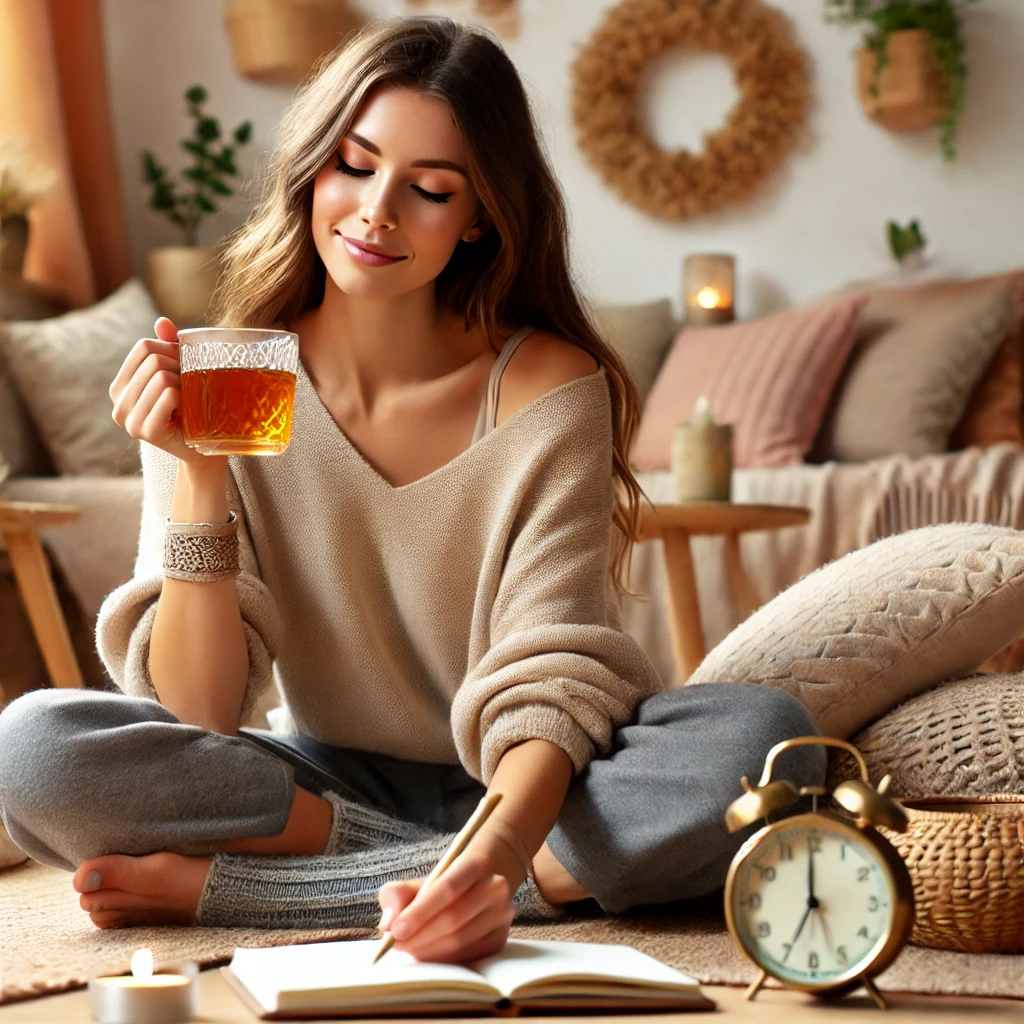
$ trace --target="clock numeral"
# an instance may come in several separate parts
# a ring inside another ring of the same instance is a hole
[[[822,839],[816,835],[811,835],[809,838],[810,853],[818,853],[822,852]]]
[[[757,924],[757,933],[759,937],[764,938],[771,936],[771,928],[770,923],[766,921],[762,921]]]
[[[810,952],[808,962],[809,969],[816,970],[818,967],[819,963],[817,955],[815,952]]]
[[[867,939],[869,938],[868,931],[866,926],[862,926],[862,928],[857,932],[857,936]]]
[[[761,897],[759,893],[755,893],[750,895],[746,902],[750,910],[756,910],[760,908],[761,904]]]
[[[846,964],[848,961],[848,957],[845,946],[838,946],[836,952],[836,958],[840,964]]]
[[[845,843],[840,845],[840,860],[845,860],[845,855],[846,845]]]
[[[871,912],[876,912],[879,908],[879,902],[876,896],[873,895],[868,897],[868,905],[867,909]]]
[[[775,870],[773,866],[766,867],[762,865],[756,865],[756,868],[764,881],[771,881],[775,879]]]
[[[791,952],[792,946],[790,943],[783,943],[783,947],[785,951],[782,962],[784,963],[788,957],[789,953]]]
[[[787,843],[782,843],[780,840],[780,860],[793,860],[793,853],[792,846]]]
[[[869,880],[869,867],[859,867],[857,870],[857,882],[864,882]]]

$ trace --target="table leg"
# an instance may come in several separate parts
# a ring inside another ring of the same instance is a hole
[[[663,540],[666,564],[671,627],[677,664],[680,675],[680,685],[684,684],[706,655],[689,535],[685,530],[671,528],[664,531]]]
[[[724,549],[727,574],[732,593],[742,617],[746,618],[759,608],[762,603],[760,596],[748,576],[742,562],[739,543],[739,533],[729,533],[724,536]]]
[[[50,568],[41,544],[34,531],[10,531],[3,534],[19,592],[45,663],[52,684],[57,687],[80,687],[84,685],[67,627],[50,574]]]

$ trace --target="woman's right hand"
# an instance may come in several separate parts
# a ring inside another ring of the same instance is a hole
[[[190,467],[206,466],[220,458],[202,455],[184,443],[180,422],[181,391],[178,336],[176,326],[167,317],[159,317],[155,324],[156,338],[142,338],[134,345],[108,390],[113,404],[112,419],[133,437],[151,444],[171,454]]]

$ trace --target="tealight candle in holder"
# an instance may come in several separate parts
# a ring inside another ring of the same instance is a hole
[[[732,322],[734,318],[735,257],[725,254],[700,254],[688,256],[684,263],[684,282],[683,311],[686,325],[703,326]]]
[[[732,426],[715,424],[708,399],[703,395],[697,401],[690,421],[678,424],[674,429],[671,456],[671,463],[676,486],[677,502],[706,500],[729,501],[731,496],[732,454]]]
[[[152,953],[143,947],[132,956],[131,975],[91,975],[88,982],[91,1016],[100,1024],[176,1024],[194,1019],[199,1013],[199,997],[198,966],[192,961],[180,963],[154,974]]]

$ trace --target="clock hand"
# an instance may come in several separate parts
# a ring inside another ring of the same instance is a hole
[[[800,921],[797,929],[791,941],[791,946],[795,946],[797,940],[812,909],[812,907],[809,902]]]
[[[814,892],[814,869],[813,844],[810,836],[808,836],[808,902],[813,905],[815,901]]]
[[[826,917],[819,905],[818,914],[829,951],[834,954],[834,949]]]

